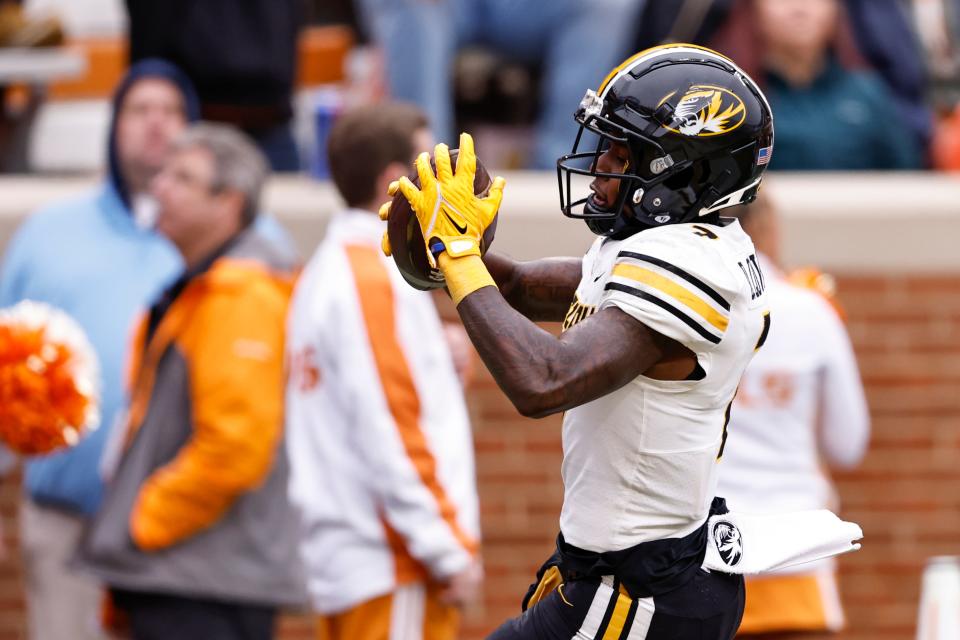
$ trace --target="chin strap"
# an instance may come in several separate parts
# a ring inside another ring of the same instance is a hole
[[[594,234],[610,238],[616,240],[620,240],[639,232],[653,227],[654,225],[645,224],[636,217],[628,218],[622,213],[617,218],[611,219],[586,219],[587,226]]]

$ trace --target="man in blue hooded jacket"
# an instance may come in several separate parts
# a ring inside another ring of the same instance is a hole
[[[47,207],[30,216],[20,227],[8,249],[0,275],[0,308],[27,298],[47,302],[69,312],[87,332],[100,358],[102,378],[102,425],[73,448],[47,456],[30,459],[25,465],[25,496],[21,513],[21,532],[31,640],[50,640],[98,638],[99,585],[67,569],[86,518],[96,512],[104,492],[99,468],[101,455],[124,398],[123,373],[126,347],[133,320],[183,268],[178,254],[166,240],[151,230],[154,207],[147,193],[149,183],[162,166],[172,141],[199,113],[197,97],[186,75],[169,63],[154,59],[134,64],[115,92],[109,142],[109,173],[106,182],[88,195]]]

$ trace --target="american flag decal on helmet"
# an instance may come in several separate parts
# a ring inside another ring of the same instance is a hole
[[[765,165],[769,163],[771,155],[772,147],[768,146],[759,149],[758,151],[756,163],[758,165]]]

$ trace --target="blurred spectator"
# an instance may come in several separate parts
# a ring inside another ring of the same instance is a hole
[[[724,23],[735,0],[682,0],[662,1],[656,2],[646,2],[643,12],[638,22],[638,29],[634,49],[639,51],[662,44],[673,42],[703,43],[709,41],[713,35]]]
[[[960,171],[960,103],[951,114],[944,118],[938,126],[937,133],[935,137],[932,152],[934,167],[942,170],[955,171]]]
[[[928,79],[918,37],[910,22],[908,13],[902,0],[844,0],[858,48],[886,83],[896,103],[903,124],[912,132],[920,149],[927,149],[932,136],[933,120],[932,113],[927,103]]]
[[[98,468],[103,446],[122,401],[121,369],[129,328],[136,312],[175,276],[181,262],[170,244],[137,221],[149,217],[148,183],[160,168],[171,142],[198,113],[197,100],[188,79],[172,65],[151,59],[133,66],[116,91],[109,140],[109,171],[107,181],[91,194],[49,207],[28,217],[8,246],[0,282],[0,308],[27,298],[46,302],[65,310],[82,325],[97,352],[101,364],[103,425],[68,451],[28,461],[24,477],[26,493],[21,512],[21,530],[30,639],[95,638],[94,619],[99,602],[99,588],[94,582],[68,572],[66,565],[76,546],[85,518],[96,512],[103,490]]]
[[[21,0],[0,0],[0,48],[7,47],[14,47],[18,48],[54,46],[62,44],[64,39],[64,34],[62,26],[59,20],[53,17],[37,18],[27,16],[23,10]]]
[[[24,48],[57,46],[63,43],[64,33],[60,21],[54,17],[40,17],[30,16],[24,11],[20,0],[0,0],[0,52],[7,48],[20,49]],[[24,101],[22,95],[15,106],[8,105],[8,85],[0,83],[0,171],[5,172],[23,171],[25,165],[26,149],[28,133],[40,101],[35,93],[30,93]]]
[[[931,151],[931,157],[934,168],[955,171],[960,170],[960,0],[912,0],[914,20],[922,43],[933,82],[932,103],[942,116],[937,124]]]
[[[745,371],[730,415],[729,438],[721,468],[718,493],[726,498],[731,509],[758,514],[837,507],[834,489],[822,468],[821,457],[832,467],[847,468],[855,466],[865,453],[869,435],[869,416],[854,353],[841,319],[821,293],[789,282],[777,263],[779,242],[777,218],[771,202],[763,196],[739,215],[740,222],[754,241],[768,288],[771,322],[768,338]],[[829,631],[839,630],[844,621],[838,593],[833,560],[800,565],[777,574],[749,577],[746,582],[746,607],[739,635],[768,634]]]
[[[912,0],[914,22],[927,59],[927,64],[933,80],[933,103],[936,108],[948,110],[960,101],[960,0]]]
[[[126,0],[129,17],[130,61],[151,57],[161,57],[172,61],[184,70],[197,87],[204,119],[238,126],[255,140],[275,171],[297,171],[301,163],[292,131],[292,99],[295,77],[298,33],[304,18],[303,0],[206,0],[199,2],[192,0]]]
[[[877,75],[865,68],[838,0],[741,0],[734,8],[728,21],[711,42],[711,46],[732,57],[744,70],[763,84],[775,117],[776,137],[771,167],[782,170],[851,170],[914,169],[922,167],[922,155],[910,126],[905,125],[893,97]]]
[[[920,149],[926,149],[932,133],[932,114],[926,102],[927,78],[918,40],[910,22],[902,0],[844,0],[857,48],[886,83],[894,98],[902,118],[913,134]],[[670,2],[649,2],[641,18],[636,49],[640,50],[666,42],[678,42],[709,43],[730,17],[737,0],[685,0]],[[733,13],[735,23],[743,11],[739,8]],[[742,50],[744,42],[735,47]]]
[[[483,576],[478,554],[479,523],[471,434],[463,394],[437,312],[428,293],[412,289],[380,248],[385,225],[376,214],[390,182],[409,172],[417,150],[431,147],[426,116],[413,106],[388,102],[347,112],[335,124],[327,144],[333,180],[349,208],[333,218],[323,242],[305,269],[295,291],[288,322],[290,374],[287,389],[288,448],[293,471],[291,494],[303,513],[303,551],[313,608],[319,615],[319,637],[328,640],[353,640],[357,638],[425,638],[429,640],[454,640],[460,622],[457,607],[473,597]]]
[[[354,0],[306,0],[306,21],[310,24],[329,25],[333,24],[346,25],[351,28],[362,42],[366,42],[365,34],[361,30],[357,16],[357,9]]]
[[[520,2],[510,0],[361,0],[361,13],[373,38],[384,50],[390,89],[394,98],[417,103],[425,109],[439,139],[450,143],[455,141],[452,87],[452,69],[458,48],[471,44],[484,45],[529,64],[544,64],[542,99],[543,108],[537,127],[537,138],[531,164],[534,168],[554,169],[558,157],[568,152],[577,128],[572,115],[585,90],[628,55],[637,16],[646,0],[553,0],[549,2]]]
[[[284,321],[291,290],[294,259],[252,226],[267,168],[264,158],[247,137],[224,125],[197,124],[182,135],[151,188],[160,206],[157,228],[175,245],[187,268],[156,302],[139,326],[132,352],[132,400],[123,440],[125,449],[116,468],[104,504],[85,533],[78,564],[110,585],[114,605],[127,616],[134,640],[271,639],[278,606],[302,604],[304,596],[298,570],[296,510],[287,500],[288,464],[283,442]]]

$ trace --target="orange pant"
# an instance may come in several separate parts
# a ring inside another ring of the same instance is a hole
[[[746,601],[744,615],[739,631],[740,635],[758,634],[776,632],[804,632],[837,630],[843,626],[843,617],[836,586],[836,579],[831,571],[825,570],[818,573],[748,577],[746,581]]]
[[[424,640],[456,640],[459,627],[459,611],[440,602],[438,589],[417,583],[402,586],[392,593],[367,601],[349,610],[331,615],[317,617],[317,640],[407,640],[412,637]]]

